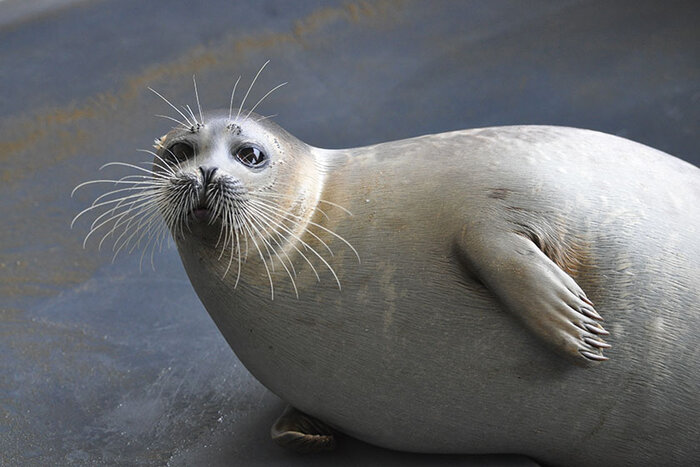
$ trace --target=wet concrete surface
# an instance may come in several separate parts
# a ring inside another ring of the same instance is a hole
[[[194,104],[191,77],[196,74],[204,108],[225,108],[237,75],[247,84],[265,60],[272,60],[250,95],[256,100],[282,80],[290,83],[268,98],[259,110],[308,143],[324,147],[346,147],[463,128],[513,124],[554,124],[589,128],[626,136],[700,165],[697,149],[700,108],[700,12],[696,2],[608,1],[323,2],[317,1],[208,2],[106,0],[69,2],[42,12],[12,10],[0,1],[0,102],[0,465],[134,465],[458,465],[529,465],[532,461],[518,456],[477,457],[398,454],[342,436],[337,453],[302,458],[277,448],[268,439],[268,428],[285,405],[251,377],[227,346],[195,296],[173,247],[163,251],[140,269],[138,254],[120,256],[113,262],[109,247],[98,253],[95,241],[81,248],[90,223],[82,219],[71,231],[69,221],[100,192],[88,189],[69,197],[73,186],[97,177],[100,165],[113,160],[137,162],[145,159],[136,149],[146,148],[171,125],[153,115],[169,111],[146,87],[152,86],[179,104]]]

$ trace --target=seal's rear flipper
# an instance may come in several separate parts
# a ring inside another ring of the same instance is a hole
[[[291,406],[288,406],[272,427],[270,432],[273,440],[279,445],[285,448],[301,453],[311,453],[334,450],[335,446],[335,439],[332,429],[322,422],[297,410]]]
[[[474,272],[504,306],[521,318],[526,325],[554,348],[581,362],[594,362],[607,360],[602,351],[610,346],[599,337],[609,333],[597,322],[603,320],[583,291],[573,279],[539,249],[531,240],[515,232],[486,233],[465,228],[458,243],[460,251]]]

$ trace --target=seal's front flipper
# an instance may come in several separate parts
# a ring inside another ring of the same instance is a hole
[[[332,430],[324,423],[289,406],[288,406],[271,428],[271,437],[276,443],[285,448],[301,453],[312,453],[324,451],[329,451],[335,449],[335,438]]]
[[[609,333],[597,322],[603,320],[583,291],[573,279],[539,249],[530,239],[514,232],[502,233],[496,235],[480,234],[475,231],[465,231],[460,240],[460,250],[474,272],[506,308],[520,317],[525,324],[554,348],[581,362],[607,360],[602,351],[610,346],[600,338]]]

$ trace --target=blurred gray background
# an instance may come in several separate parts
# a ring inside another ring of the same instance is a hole
[[[155,260],[156,270],[139,269],[139,255],[123,256],[112,263],[109,250],[98,252],[94,242],[81,249],[90,222],[81,220],[71,232],[69,221],[100,192],[87,189],[70,198],[71,189],[79,183],[99,176],[97,169],[107,161],[144,161],[137,148],[148,148],[171,124],[152,115],[170,111],[146,86],[154,87],[177,104],[194,104],[191,76],[196,73],[203,108],[225,108],[237,75],[246,87],[264,61],[272,60],[251,92],[252,103],[283,80],[290,83],[269,97],[259,109],[305,142],[322,147],[346,147],[470,127],[516,124],[553,124],[590,128],[627,137],[699,164],[698,133],[700,90],[700,8],[697,1],[504,1],[202,1],[38,1],[0,0],[0,386],[0,465],[114,464],[136,465],[435,465],[529,465],[526,458],[419,455],[391,452],[342,436],[336,454],[300,458],[271,444],[267,429],[285,405],[252,378],[229,349],[194,294],[174,249],[165,250]]]

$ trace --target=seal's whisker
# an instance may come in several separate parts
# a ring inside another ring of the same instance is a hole
[[[141,270],[141,264],[143,260],[144,256],[148,250],[149,245],[151,249],[150,260],[151,269],[154,271],[156,270],[154,262],[154,256],[156,247],[160,242],[162,238],[162,234],[164,225],[161,219],[153,234],[144,247],[139,263],[139,267]]]
[[[107,163],[100,167],[99,171],[110,166],[118,166],[123,167],[132,168],[144,173],[148,174],[155,179],[161,179],[165,180],[169,178],[164,175],[157,173],[150,169],[144,168],[137,165],[123,162],[117,162],[111,162]]]
[[[291,196],[283,195],[277,196],[277,194],[264,192],[257,192],[254,196],[259,196],[265,198],[281,199],[288,200],[295,200],[297,199]],[[316,212],[317,211],[327,219],[330,220],[330,218],[324,210],[317,206],[313,208]]]
[[[155,162],[146,163],[151,165],[151,166],[162,170],[169,174],[171,178],[177,177],[177,175],[174,171],[173,173],[171,167],[166,167],[159,163],[154,161]]]
[[[85,247],[89,238],[98,230],[103,226],[108,224],[111,222],[116,220],[115,228],[119,225],[120,220],[134,209],[140,209],[146,206],[146,205],[153,204],[155,200],[144,200],[144,203],[138,206],[134,206],[132,205],[138,201],[138,199],[131,203],[131,205],[125,207],[125,211],[123,211],[110,217],[96,225],[95,224],[106,214],[110,214],[112,211],[108,211],[102,215],[97,218],[93,223],[88,233],[85,238],[83,243],[83,247]],[[134,215],[138,215],[138,212]]]
[[[155,184],[151,186],[140,186],[123,188],[107,192],[99,196],[92,202],[90,207],[94,208],[123,199],[128,199],[136,197],[140,195],[143,196],[152,193],[157,193],[162,186],[162,184]],[[102,200],[107,197],[116,195],[125,191],[136,191],[136,193],[132,193],[128,195],[123,195],[117,198],[108,199],[108,200],[100,202]]]
[[[95,231],[103,225],[107,224],[112,221],[116,221],[115,222],[111,229],[101,239],[98,246],[98,250],[100,249],[104,241],[111,235],[115,233],[118,228],[124,225],[122,234],[115,239],[115,248],[117,242],[127,233],[134,219],[138,218],[142,218],[147,215],[157,212],[157,203],[153,202],[149,202],[139,206],[131,206],[125,211],[113,217],[102,223],[94,229]],[[134,209],[135,213],[131,214]]]
[[[118,189],[116,190],[112,190],[103,194],[99,196],[92,202],[91,206],[95,206],[101,200],[109,196],[126,191],[140,190],[142,192],[150,188],[140,187],[130,187]],[[155,184],[153,188],[158,187]]]
[[[200,123],[197,119],[194,113],[189,105],[187,105],[183,106],[183,108],[188,111],[188,112],[195,123],[196,124],[200,124]]]
[[[232,211],[228,210],[223,213],[222,220],[222,225],[219,237],[220,239],[222,233],[225,232],[224,241],[221,252],[218,259],[219,260],[222,258],[227,246],[229,242],[229,238],[231,238],[231,245],[229,259],[225,270],[223,276],[224,278],[228,273],[233,262],[234,250],[234,243],[233,239],[235,232],[235,227],[232,223],[231,218],[231,212]],[[217,244],[215,247],[219,245],[217,240]],[[240,256],[239,258],[239,265],[240,263]]]
[[[282,214],[286,216],[291,216],[296,218],[295,222],[294,220],[295,225],[299,225],[299,221],[303,221],[302,218],[282,209],[277,206],[258,199],[251,202],[258,203],[259,208],[266,209],[270,214],[275,213]],[[320,242],[329,252],[331,256],[335,256],[332,250],[328,245],[328,244],[319,237],[312,231],[306,228],[307,233],[312,236]]]
[[[337,238],[347,245],[353,252],[357,256],[358,262],[362,263],[359,254],[353,246],[344,238],[338,234],[327,228],[317,223],[308,220],[307,223],[327,232],[331,235]],[[304,222],[303,218],[292,213],[281,210],[279,207],[270,205],[266,203],[264,204],[270,208],[280,210],[286,213],[290,216],[294,217],[299,220]],[[258,202],[263,202],[260,200],[255,200]]]
[[[192,78],[193,82],[195,95],[201,122],[202,126],[203,125],[205,124],[202,112],[202,110],[198,93],[197,85],[195,77],[194,73]]]
[[[272,246],[261,232],[257,228],[253,220],[253,214],[247,206],[242,209],[246,215],[248,221],[248,225],[257,233],[262,242],[263,246],[267,252],[270,263],[271,271],[275,273],[275,264],[272,257],[271,249],[274,250]]]
[[[276,90],[282,87],[287,84],[289,83],[285,82],[284,82],[276,86],[269,91],[261,98],[259,100],[248,112],[243,121],[247,120],[248,118],[260,104],[266,98]]]
[[[86,213],[95,209],[115,203],[117,203],[116,208],[117,208],[125,201],[132,199],[139,199],[145,196],[148,196],[148,194],[140,193],[136,193],[118,198],[101,202],[97,204],[94,204],[83,210],[74,217],[71,223],[71,229],[77,220],[77,219]],[[96,219],[97,220],[101,218],[101,217],[110,212],[109,210]]]
[[[299,253],[300,256],[305,260],[312,270],[318,282],[320,282],[320,276],[317,270],[304,253],[293,243],[291,243],[292,248]],[[293,237],[298,239],[303,245],[305,249],[309,250],[310,248],[309,246],[300,240],[295,236],[287,229],[285,229],[283,225],[280,225],[280,223],[273,220],[268,216],[264,214],[260,214],[265,218],[269,219],[270,222],[274,223],[277,227],[287,231],[289,235]]]
[[[174,167],[156,153],[153,151],[146,149],[137,149],[138,152],[142,152],[150,155],[159,160],[157,161],[148,161],[144,163],[149,164],[158,167],[165,171],[168,174],[176,177],[177,173]],[[178,162],[178,168],[181,172],[181,168]],[[167,150],[172,154],[173,151]],[[152,173],[156,173],[154,170]]]
[[[248,88],[246,93],[244,96],[243,100],[242,100],[237,113],[236,119],[237,121],[240,116],[241,112],[247,98],[251,90],[260,74],[270,61],[271,60],[267,60],[258,71]]]
[[[296,271],[291,260],[284,249],[281,243],[287,242],[278,229],[284,225],[270,216],[262,212],[258,212],[258,220],[266,224],[267,227],[274,232],[279,240],[275,240],[275,241],[283,252],[289,261],[295,276],[296,276]],[[289,243],[307,262],[313,271],[318,281],[320,281],[320,278],[314,266],[303,253],[293,243]],[[287,232],[291,233],[287,228]]]
[[[159,217],[156,212],[155,215],[150,215],[141,226],[142,231],[132,247],[129,251],[131,254],[135,249],[139,247],[144,238],[148,235],[148,241],[149,243],[157,228]],[[154,230],[154,224],[157,227]],[[146,248],[143,249],[146,251]]]
[[[72,190],[71,195],[72,197],[76,191],[81,188],[88,185],[100,183],[124,184],[136,185],[138,184],[151,185],[155,182],[151,181],[148,182],[144,181],[131,181],[117,180],[102,179],[98,180],[92,180],[81,183]]]
[[[255,225],[257,223],[260,227],[259,221],[257,221],[256,216],[254,211],[249,211],[251,223],[251,226],[255,229],[259,236],[265,244],[269,245],[275,255],[278,259],[290,278],[291,283],[295,292],[296,298],[299,298],[298,290],[293,276],[282,257],[278,253],[276,249],[264,235],[260,231]],[[283,252],[289,261],[292,268],[294,268],[292,262],[283,250]],[[274,265],[272,258],[270,258],[271,263]],[[275,241],[274,237],[270,237]],[[294,276],[297,274],[294,272]],[[266,232],[268,231],[263,228]],[[269,249],[268,252],[269,255]],[[274,272],[274,266],[273,269]]]
[[[313,253],[329,270],[334,277],[339,289],[341,289],[341,285],[338,277],[333,269],[327,261],[317,251],[288,228],[280,223],[276,223],[278,227],[285,231],[290,236],[296,240],[301,244],[309,251]],[[311,267],[316,275],[317,278],[320,282],[320,278],[316,270],[305,255],[297,248],[295,248],[307,262]],[[273,222],[271,216],[270,218],[268,214],[268,218]]]
[[[112,203],[117,202],[123,199],[127,199],[141,195],[141,193],[134,194],[112,200],[103,201],[98,203],[101,199],[114,194],[120,190],[115,190],[104,194],[100,196],[93,201],[89,207],[84,209],[75,216],[70,223],[70,227],[72,228],[77,220],[79,218],[84,214],[105,205],[108,205]],[[151,189],[152,188],[136,187],[130,187],[122,189],[123,190],[140,190],[142,191]]]
[[[277,198],[281,198],[293,200],[296,200],[297,198],[293,196],[280,193],[264,192],[257,192],[255,196],[263,196]],[[322,199],[318,199],[318,202],[326,204],[337,208],[343,211],[348,215],[353,216],[352,212],[347,209],[341,205]]]
[[[235,239],[236,245],[238,267],[236,279],[234,285],[234,289],[236,288],[240,280],[241,272],[241,245],[238,228],[236,228],[236,223],[240,224],[237,212],[229,209],[226,213],[230,223],[231,229],[233,232],[231,239],[232,243]],[[231,249],[231,257],[230,257],[226,272],[228,272],[233,258],[233,246]],[[247,256],[247,236],[244,231],[240,232],[245,236],[246,248],[246,258]]]
[[[119,240],[128,232],[131,227],[131,218],[126,224],[124,228],[122,233],[115,238],[114,243],[112,247],[112,251],[114,251]],[[116,233],[116,223],[101,239],[98,246],[98,251],[102,246],[105,240]],[[155,209],[146,209],[138,211],[137,215],[140,216],[152,215],[155,211]]]
[[[132,209],[139,209],[155,203],[157,194],[153,193],[139,193],[140,196],[130,200],[128,199],[122,199],[115,205],[107,210],[96,218],[91,225],[91,229],[96,227],[96,225],[100,220],[106,216],[111,215],[112,217],[107,220],[121,218],[129,213]]]
[[[254,119],[255,122],[260,122],[267,119],[273,118],[278,116],[280,114],[270,114],[272,115],[268,115],[260,117],[261,118]]]
[[[155,204],[140,206],[135,214],[123,220],[119,220],[120,225],[126,222],[122,236],[131,228],[133,228],[137,231],[150,223],[159,212],[158,208],[159,205],[157,201]],[[132,224],[137,218],[138,220],[136,223]]]
[[[212,189],[212,195],[207,200],[207,208],[212,211],[209,224],[213,223],[215,219],[222,218],[222,227],[219,232],[216,243],[214,247],[216,249],[223,239],[223,243],[221,252],[217,260],[220,260],[223,256],[226,250],[226,246],[230,240],[230,231],[226,223],[229,219],[228,214],[229,210],[235,210],[236,206],[231,206],[227,199],[221,197],[221,189],[219,184],[216,184]],[[232,225],[232,230],[236,227]],[[227,209],[223,209],[225,205]]]
[[[186,189],[182,189],[172,194],[173,199],[171,201],[170,206],[173,208],[170,214],[171,214],[166,221],[171,228],[174,236],[184,237],[185,234],[184,229],[185,225],[189,230],[189,225],[186,221],[189,214],[194,208],[196,205],[196,201]],[[176,211],[174,206],[180,206]]]
[[[173,177],[177,177],[178,173],[182,173],[183,169],[180,162],[174,154],[169,148],[164,148],[169,152],[173,158],[174,164],[169,163],[167,160],[160,156],[156,153],[150,150],[146,149],[139,149],[140,152],[144,152],[149,154],[153,156],[161,162],[166,169],[167,173],[168,173]]]
[[[162,229],[162,220],[155,211],[143,225],[141,234],[129,251],[129,255],[138,248],[143,248],[142,255],[140,259],[140,265],[143,258],[148,249],[151,244],[155,245]],[[145,240],[145,244],[141,247],[141,243]]]
[[[139,261],[139,270],[142,271],[142,266],[143,260],[148,251],[150,245],[155,245],[157,238],[159,224],[156,219],[152,224],[156,224],[155,229],[153,225],[151,225],[148,228],[149,234],[146,242],[143,247],[141,255]],[[155,267],[153,261],[153,256],[151,253],[151,266],[154,271]],[[150,249],[154,252],[154,247]]]
[[[263,226],[260,219],[259,212],[255,210],[250,210],[252,220],[256,222],[265,232],[265,233],[269,234],[271,232],[267,229],[270,227],[266,222],[267,227]],[[281,244],[275,236],[270,235],[270,237],[281,250],[284,255],[287,259],[295,276],[296,276],[296,271],[294,267],[293,263],[289,257]],[[273,233],[276,233],[279,237],[279,232],[273,229]]]
[[[177,119],[170,116],[160,114],[156,114],[155,117],[158,117],[167,119],[177,123],[183,127],[187,128],[187,125],[181,121]]]
[[[174,105],[167,99],[157,91],[150,87],[147,88],[154,93],[164,101],[177,112],[184,118],[187,122],[189,126],[193,126],[193,124],[183,112],[182,112]]]
[[[244,221],[243,223],[243,227],[247,232],[256,249],[257,250],[262,261],[268,277],[270,285],[271,296],[271,300],[274,300],[274,287],[272,277],[266,260],[263,253],[258,245],[252,232],[248,224],[249,222],[245,211],[241,210],[240,213]]]
[[[134,231],[128,237],[124,238],[118,248],[116,248],[120,238],[121,236],[115,241],[114,249],[115,247],[116,249],[112,260],[114,261],[118,255],[121,250],[130,243],[134,236],[138,234],[139,231],[147,225],[150,225],[150,220],[159,214],[155,209],[149,216],[146,223],[139,222],[134,229]],[[124,235],[129,230],[126,230],[121,234]]]
[[[240,74],[235,83],[231,94],[229,111],[228,118],[229,122],[231,120],[232,110],[235,92],[238,84],[241,78]]]

